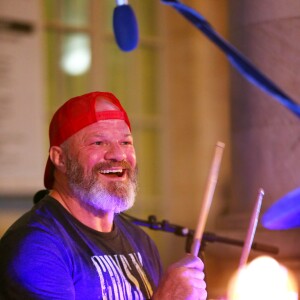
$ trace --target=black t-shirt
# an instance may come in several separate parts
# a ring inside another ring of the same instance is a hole
[[[153,242],[143,230],[125,219],[120,215],[115,215],[113,231],[106,233],[101,233],[86,226],[73,217],[59,202],[47,195],[27,213],[14,223],[2,238],[0,244],[0,299],[57,299],[61,300],[82,299],[86,300],[103,299],[150,299],[161,276],[161,263],[157,249]]]

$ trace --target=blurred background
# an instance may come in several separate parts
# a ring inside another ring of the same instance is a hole
[[[299,136],[300,120],[270,96],[253,86],[230,66],[225,55],[201,33],[172,8],[154,0],[129,1],[137,17],[140,36],[138,48],[129,52],[122,52],[115,43],[112,27],[112,18],[115,0],[0,0],[0,237],[19,216],[32,207],[34,194],[43,187],[43,175],[48,149],[48,123],[57,107],[69,98],[92,91],[111,91],[121,100],[131,119],[139,166],[139,190],[136,206],[127,213],[137,218],[147,220],[150,215],[155,215],[158,221],[166,220],[171,223],[192,229],[196,226],[215,145],[219,141],[226,143],[218,180],[205,231],[241,241],[245,239],[258,190],[263,187],[265,191],[261,214],[289,192],[299,187],[299,171],[300,167]],[[300,67],[300,2],[295,0],[240,0],[187,0],[183,2],[201,13],[221,36],[228,40],[289,95],[297,101],[300,83],[299,71]],[[237,268],[241,253],[241,247],[219,242],[202,242],[209,296],[216,299],[225,295],[229,278]],[[267,230],[259,223],[255,237],[256,242],[278,247],[280,253],[272,256],[292,270],[300,282],[299,229],[279,230]],[[145,229],[158,245],[165,267],[182,256],[188,243],[187,238],[172,233]],[[249,260],[266,253],[259,251],[251,251]]]

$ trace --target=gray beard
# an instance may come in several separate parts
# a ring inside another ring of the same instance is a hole
[[[134,170],[130,169],[129,174],[129,178],[127,182],[110,182],[109,184],[105,185],[98,180],[98,171],[102,165],[100,164],[96,165],[92,170],[91,175],[84,175],[84,171],[82,166],[77,162],[67,157],[66,166],[66,174],[69,181],[69,185],[74,196],[84,207],[91,211],[98,212],[107,212],[111,211],[117,213],[124,211],[132,207],[135,201],[137,186],[137,168]]]

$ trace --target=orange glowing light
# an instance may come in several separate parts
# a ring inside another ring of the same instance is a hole
[[[285,300],[298,300],[298,291],[296,281],[290,272],[273,258],[266,256],[262,256],[255,259],[234,275],[229,284],[228,293],[228,299],[231,300]]]

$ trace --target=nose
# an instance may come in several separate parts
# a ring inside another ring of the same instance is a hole
[[[105,154],[105,159],[108,160],[117,161],[121,161],[125,160],[126,156],[125,152],[121,145],[120,145],[117,143],[113,143],[111,144],[110,144]]]

